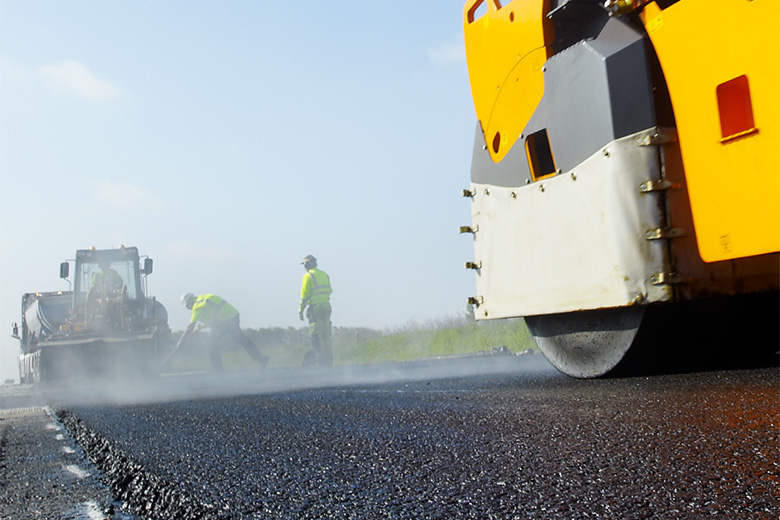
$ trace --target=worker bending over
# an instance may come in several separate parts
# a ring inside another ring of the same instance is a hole
[[[177,343],[176,350],[190,337],[199,330],[197,324],[201,323],[212,330],[209,335],[208,348],[213,371],[221,371],[223,367],[220,350],[222,338],[228,336],[243,346],[252,359],[265,368],[269,358],[262,354],[254,343],[241,331],[239,321],[239,312],[225,300],[215,294],[207,294],[196,296],[191,293],[186,293],[181,298],[181,303],[187,309],[192,311],[191,321]]]

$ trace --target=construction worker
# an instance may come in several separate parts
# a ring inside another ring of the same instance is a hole
[[[107,258],[101,258],[98,263],[100,270],[95,272],[92,277],[92,286],[101,296],[105,296],[113,294],[119,291],[124,285],[124,281],[117,271],[111,268],[111,263]]]
[[[121,321],[119,300],[124,294],[123,290],[126,291],[124,281],[117,271],[112,268],[110,260],[106,258],[101,258],[98,263],[99,270],[94,273],[91,280],[91,285],[85,297],[85,321],[90,322],[92,326],[101,326],[96,322],[92,321],[99,317],[100,324],[111,322],[116,324]]]
[[[208,348],[213,371],[221,371],[223,367],[220,350],[220,341],[226,336],[230,337],[243,346],[252,359],[263,367],[267,365],[268,357],[262,354],[254,343],[241,331],[239,321],[239,312],[225,300],[215,294],[205,294],[197,296],[191,293],[186,293],[181,298],[182,306],[192,311],[191,321],[177,343],[176,350],[189,338],[199,330],[201,324],[211,329]]]
[[[313,255],[307,255],[302,263],[306,271],[303,277],[301,292],[301,302],[299,308],[299,319],[303,321],[304,309],[308,318],[313,350],[304,355],[304,366],[311,365],[317,363],[323,366],[332,366],[333,360],[331,338],[331,314],[330,295],[332,291],[329,276],[323,271],[317,268],[317,260]]]

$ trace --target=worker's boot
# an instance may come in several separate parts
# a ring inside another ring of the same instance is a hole
[[[319,347],[316,351],[317,357],[317,361],[320,366],[333,366],[333,360],[332,349],[328,340],[330,338],[318,338]]]
[[[310,366],[315,365],[317,361],[317,357],[315,352],[316,351],[312,350],[307,352],[304,356],[303,362],[302,366],[307,367],[305,366]]]
[[[269,361],[269,356],[262,354],[256,347],[251,349],[246,349],[252,359],[258,363],[262,369],[266,367]]]
[[[211,362],[213,372],[223,372],[223,365],[221,357],[221,353],[219,347],[209,347],[209,355]]]
[[[309,366],[317,364],[319,359],[320,344],[319,339],[312,329],[311,341],[312,345],[312,350],[305,354],[303,362],[303,366]]]

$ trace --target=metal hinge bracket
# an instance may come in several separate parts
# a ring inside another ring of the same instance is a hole
[[[639,191],[642,193],[646,193],[666,190],[680,187],[680,185],[666,180],[650,180],[640,184]]]
[[[664,285],[679,284],[683,283],[688,279],[677,273],[660,272],[654,274],[650,276],[650,282],[654,285]]]
[[[646,230],[645,236],[646,240],[668,239],[681,237],[686,235],[686,230],[679,228],[657,228],[657,229]]]
[[[641,137],[637,137],[636,142],[639,146],[654,146],[667,144],[675,142],[677,139],[677,132],[675,128],[658,128],[656,132]]]

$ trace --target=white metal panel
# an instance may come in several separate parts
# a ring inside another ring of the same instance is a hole
[[[624,306],[671,299],[669,287],[653,285],[649,280],[652,275],[664,271],[665,247],[662,240],[646,240],[645,235],[648,230],[663,227],[663,213],[659,206],[659,193],[640,193],[640,184],[660,178],[659,156],[656,147],[637,145],[639,138],[655,131],[651,129],[613,142],[572,170],[520,188],[497,187],[472,183],[474,195],[472,204],[475,248],[475,260],[483,264],[477,272],[477,295],[482,301],[475,312],[478,319],[501,318]]]

